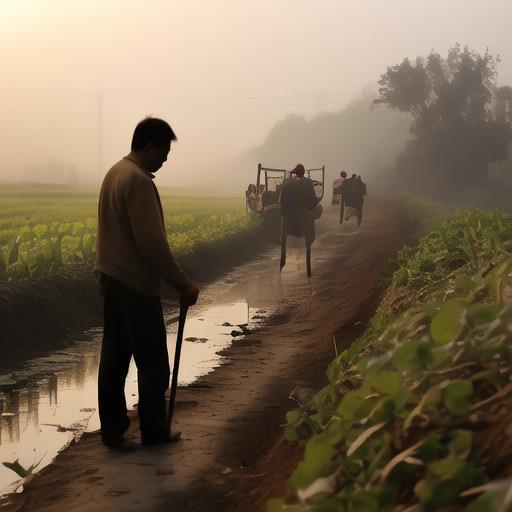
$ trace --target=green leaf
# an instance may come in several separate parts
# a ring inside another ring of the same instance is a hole
[[[412,394],[412,392],[405,386],[401,386],[397,392],[390,396],[394,402],[396,411],[399,412],[403,410],[405,406],[408,402]]]
[[[386,423],[394,419],[396,410],[396,406],[395,401],[388,396],[386,396],[379,401],[374,409],[371,414],[372,421],[378,422],[382,422]]]
[[[456,277],[455,284],[455,290],[460,293],[462,293],[466,295],[476,288],[477,284],[466,274],[461,274]]]
[[[503,381],[503,377],[497,369],[491,369],[487,370],[483,370],[471,376],[470,381],[475,382],[479,380],[484,380],[488,382],[498,389]]]
[[[435,315],[430,325],[430,333],[434,342],[438,344],[447,344],[454,340],[460,332],[462,317],[465,307],[458,299],[452,299],[445,302],[440,312]]]
[[[372,408],[372,403],[368,400],[364,400],[358,391],[348,391],[343,397],[336,411],[342,417],[347,420],[358,420],[367,416],[370,412]]]
[[[300,423],[304,416],[304,414],[303,409],[296,409],[289,411],[286,415],[286,419],[288,424],[290,425],[294,425],[298,423]]]
[[[443,448],[441,444],[441,435],[437,433],[428,435],[426,439],[417,450],[416,457],[426,463],[431,462],[435,460],[439,457],[439,453]]]
[[[497,495],[496,497],[496,493],[485,493],[467,507],[466,512],[494,512],[500,509],[501,501]]]
[[[296,428],[290,426],[286,426],[285,428],[284,435],[285,439],[289,442],[294,442],[298,440],[299,438]]]
[[[393,363],[398,370],[410,372],[415,372],[420,371],[426,368],[431,356],[431,348],[429,343],[418,341],[409,341],[396,348],[392,356]]]
[[[454,479],[431,481],[424,479],[417,483],[415,487],[415,492],[420,500],[427,510],[435,510],[450,505],[453,501],[457,499],[462,488],[460,483]]]
[[[292,483],[296,489],[302,489],[307,487],[316,480],[321,477],[327,476],[331,473],[333,459],[336,454],[336,450],[334,447],[344,435],[338,425],[338,430],[330,431],[325,431],[320,434],[313,436],[306,445],[304,459],[298,466],[292,475],[291,479]]]
[[[329,496],[320,493],[320,494],[313,496],[307,500],[307,505],[297,506],[297,509],[295,511],[289,506],[285,508],[283,512],[338,512],[342,509],[343,505],[343,501],[339,498],[335,496]]]
[[[407,430],[411,425],[414,418],[420,414],[424,414],[424,410],[425,410],[433,406],[437,406],[442,400],[442,395],[438,385],[427,390],[416,407],[411,411],[407,417],[404,422],[404,429]]]
[[[282,510],[285,506],[285,500],[281,498],[276,498],[268,501],[266,505],[266,512],[281,512]]]
[[[398,392],[400,388],[400,374],[395,371],[381,371],[370,377],[367,381],[365,378],[365,387],[366,385],[370,386],[380,393],[385,394],[393,394]]]
[[[350,496],[350,502],[351,506],[350,510],[354,512],[376,512],[379,508],[379,504],[377,498],[368,492],[366,491],[357,491]]]
[[[362,357],[357,363],[357,369],[360,374],[364,373],[367,368],[368,363],[370,359],[367,355],[366,357]]]
[[[344,457],[339,460],[339,466],[342,471],[348,478],[353,479],[357,478],[360,473],[361,469],[361,465],[360,461],[357,461],[353,459]]]
[[[439,477],[443,479],[457,478],[457,477],[464,469],[466,465],[466,461],[460,459],[448,457],[447,458],[431,462],[428,467],[432,473]]]
[[[465,452],[470,449],[472,444],[473,436],[472,432],[464,430],[457,430],[452,432],[453,438],[450,442],[449,445],[451,449],[454,453],[459,454]]]
[[[468,309],[468,318],[475,324],[482,324],[489,323],[495,320],[498,315],[500,310],[500,306],[492,305],[494,306],[483,304],[472,304]]]
[[[429,365],[429,367],[433,368],[437,368],[442,366],[446,363],[452,358],[453,354],[452,350],[446,350],[446,346],[440,346],[432,351],[431,355],[431,359]]]
[[[512,497],[511,492],[512,488],[511,483],[511,479],[507,477],[507,479],[490,482],[482,486],[486,491],[474,502],[467,508],[468,512],[493,512],[498,511],[509,512],[512,508]]]
[[[471,400],[473,393],[473,386],[471,382],[461,380],[457,380],[450,383],[443,391],[443,402],[446,408],[455,415],[466,415],[470,410],[471,404]]]

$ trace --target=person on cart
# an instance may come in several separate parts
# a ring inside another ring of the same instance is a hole
[[[281,241],[282,250],[281,259],[281,268],[285,265],[286,259],[286,246],[287,236],[304,237],[308,253],[308,276],[310,276],[309,252],[311,246],[315,239],[315,219],[320,216],[320,209],[319,200],[315,192],[313,179],[305,177],[305,169],[302,164],[298,164],[290,174],[295,175],[295,179],[286,180],[283,184],[281,189],[280,200],[282,220]]]

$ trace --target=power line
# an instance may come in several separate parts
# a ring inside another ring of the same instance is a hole
[[[261,96],[233,97],[201,98],[182,98],[173,100],[154,98],[148,98],[133,96],[128,96],[118,95],[110,93],[106,93],[105,96],[114,99],[127,101],[146,102],[154,102],[170,104],[197,103],[205,103],[249,101],[254,101],[278,99],[307,98],[314,98],[318,97],[318,93],[300,94],[275,95]],[[361,91],[355,90],[353,91],[327,92],[321,92],[321,96],[347,96],[357,94]]]

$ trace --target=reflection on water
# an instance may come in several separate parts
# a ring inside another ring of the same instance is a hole
[[[37,463],[37,470],[49,464],[62,449],[83,432],[99,429],[99,421],[97,413],[96,382],[100,349],[101,331],[90,330],[85,339],[77,342],[69,349],[30,361],[21,372],[0,376],[0,462],[13,462],[18,460],[25,469]],[[238,301],[227,304],[212,306],[190,317],[186,326],[183,345],[180,369],[179,384],[188,384],[220,364],[222,358],[216,353],[233,343],[231,332],[243,325],[250,329],[256,326],[269,313],[248,306],[247,301]],[[8,468],[0,466],[0,493],[12,492],[19,485],[19,477]],[[127,404],[132,408],[137,400],[137,387],[136,370],[132,362],[126,384]],[[168,347],[172,363],[177,325],[173,318],[168,316]]]

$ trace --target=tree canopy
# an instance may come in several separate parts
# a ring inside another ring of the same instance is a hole
[[[425,58],[420,56],[413,61],[406,58],[400,64],[389,67],[379,82],[379,97],[375,100],[375,104],[383,104],[393,109],[410,113],[413,119],[411,130],[412,138],[399,162],[400,171],[411,179],[430,180],[437,184],[452,187],[464,184],[480,184],[487,180],[488,163],[507,157],[512,135],[512,88],[497,86],[497,66],[499,59],[486,52],[482,55],[465,47],[457,45],[450,49],[446,58],[441,57],[438,53],[432,52]]]

